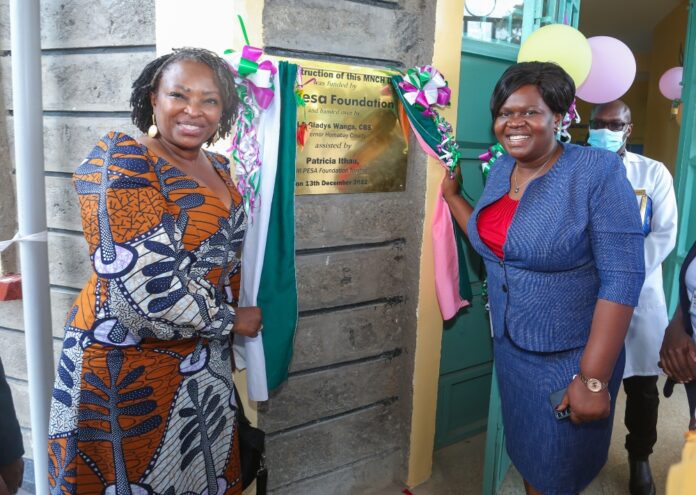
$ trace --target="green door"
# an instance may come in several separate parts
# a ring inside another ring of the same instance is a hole
[[[678,277],[681,266],[690,247],[696,239],[696,141],[692,140],[696,132],[696,110],[693,103],[696,99],[696,18],[694,12],[695,4],[692,0],[689,5],[689,14],[684,59],[684,67],[682,85],[683,112],[675,177],[675,184],[678,206],[679,220],[677,244],[675,249],[666,262],[664,268],[666,293],[668,298],[671,315],[678,302]]]
[[[492,350],[488,316],[482,294],[485,275],[482,259],[465,243],[463,248],[467,264],[459,269],[467,269],[473,296],[469,307],[464,309],[453,319],[444,323],[437,411],[436,438],[435,447],[439,448],[459,441],[486,430],[492,367]],[[483,181],[477,156],[493,143],[487,100],[495,83],[512,61],[462,52],[459,106],[458,110],[457,137],[462,153],[461,167],[463,175],[464,193],[470,202],[475,202],[483,190]]]
[[[464,184],[462,194],[474,204],[484,188],[478,156],[494,143],[488,104],[494,85],[506,68],[515,62],[521,41],[535,29],[554,22],[565,22],[577,27],[579,12],[579,0],[519,0],[515,2],[497,2],[493,0],[466,0],[463,32],[458,105],[457,140],[462,151],[461,166]],[[435,447],[439,448],[460,441],[488,429],[483,493],[494,493],[506,473],[509,462],[504,450],[504,439],[496,381],[492,380],[493,364],[490,325],[483,294],[484,290],[485,272],[481,258],[464,241],[463,250],[465,261],[460,268],[468,271],[473,296],[470,306],[444,325],[438,397]]]

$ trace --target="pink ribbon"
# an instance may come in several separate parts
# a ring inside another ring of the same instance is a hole
[[[258,87],[250,78],[250,88],[259,107],[263,109],[267,109],[273,99],[274,91],[271,87]],[[273,63],[265,59],[259,66],[259,69],[269,71],[271,80],[277,70]]]
[[[273,77],[277,71],[275,65],[269,60],[258,62],[263,54],[262,49],[248,45],[245,45],[242,49],[241,54],[232,59],[231,65],[235,73],[238,78],[247,82],[249,89],[253,96],[258,106],[262,109],[267,109],[271,102],[274,96],[273,81]]]
[[[252,61],[256,63],[263,53],[262,49],[248,45],[244,45],[242,49],[242,58]]]

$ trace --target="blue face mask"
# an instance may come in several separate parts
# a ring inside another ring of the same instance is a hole
[[[602,129],[590,129],[589,132],[588,144],[593,147],[602,148],[616,153],[624,144],[624,131],[612,131],[603,127]]]

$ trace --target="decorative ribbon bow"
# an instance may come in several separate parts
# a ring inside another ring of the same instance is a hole
[[[434,119],[442,141],[436,147],[439,158],[448,170],[450,177],[454,176],[456,167],[458,166],[461,155],[459,147],[453,134],[453,129],[450,123],[436,112],[433,112]]]
[[[481,162],[482,172],[485,180],[487,177],[491,167],[496,160],[505,153],[503,146],[499,143],[497,143],[489,147],[487,151],[478,156],[478,157]]]
[[[228,64],[235,79],[237,92],[240,102],[231,146],[228,150],[235,164],[235,174],[237,178],[237,188],[242,196],[245,210],[250,219],[253,220],[253,212],[259,196],[262,163],[260,145],[258,140],[259,128],[258,130],[260,112],[268,108],[274,97],[274,77],[278,68],[269,60],[259,61],[263,53],[261,49],[251,46],[246,31],[242,17],[238,16],[246,44],[239,53],[229,49],[223,53],[229,55]]]
[[[451,95],[451,91],[442,75],[433,67],[429,65],[413,67],[408,70],[403,80],[399,84],[400,88],[404,91],[404,98],[409,104],[422,111],[423,115],[428,116],[433,115],[432,105],[445,106],[449,104]]]
[[[278,70],[270,60],[258,61],[263,53],[261,49],[246,44],[239,53],[231,50],[225,50],[224,54],[233,54],[230,58],[229,63],[238,82],[246,81],[257,105],[263,109],[267,109],[274,95],[273,81],[273,77]]]

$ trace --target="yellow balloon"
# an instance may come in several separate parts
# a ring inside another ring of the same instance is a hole
[[[584,82],[589,73],[592,61],[592,54],[590,44],[582,33],[573,27],[561,24],[549,24],[535,31],[524,41],[520,48],[517,61],[522,62],[536,61],[547,62],[554,62],[563,68],[572,78],[577,88]]]

